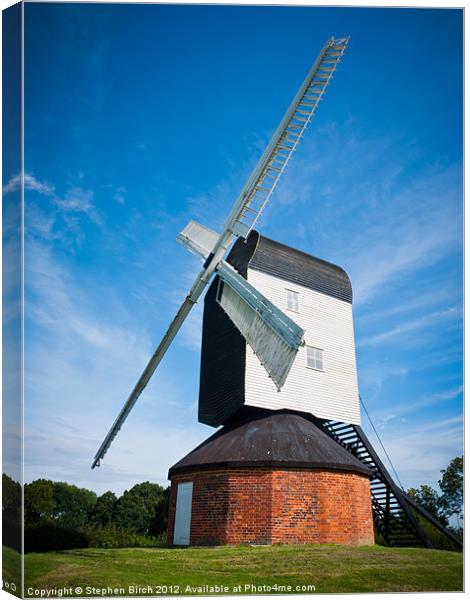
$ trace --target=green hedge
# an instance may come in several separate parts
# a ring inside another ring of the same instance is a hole
[[[79,529],[75,529],[59,525],[53,522],[44,522],[36,525],[26,525],[25,530],[25,552],[38,552],[57,551],[78,548],[92,547],[99,548],[154,547],[163,547],[166,543],[166,535],[162,533],[159,537],[151,536],[144,536],[125,529],[120,529],[113,526],[89,526]]]

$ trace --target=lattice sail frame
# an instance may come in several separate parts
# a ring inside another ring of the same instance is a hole
[[[343,38],[330,38],[326,43],[298,91],[285,115],[237,201],[233,209],[239,214],[225,225],[233,234],[246,239],[262,214],[280,178],[284,172],[306,129],[311,121],[327,87],[345,51],[350,37]]]

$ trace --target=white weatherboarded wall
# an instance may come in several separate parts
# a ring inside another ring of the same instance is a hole
[[[357,378],[352,307],[350,303],[255,270],[248,269],[248,281],[304,329],[306,344],[323,350],[324,368],[322,372],[307,367],[306,347],[300,348],[283,389],[279,393],[251,348],[247,345],[245,381],[245,404],[262,408],[275,409],[285,408],[311,413],[318,417],[356,424],[360,424],[360,411]],[[287,290],[298,292],[299,308],[298,313],[287,310]]]

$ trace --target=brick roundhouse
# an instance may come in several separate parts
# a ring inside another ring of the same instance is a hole
[[[171,489],[168,532],[168,543],[173,544],[178,489],[190,488],[192,495],[189,518],[189,538],[186,543],[197,545],[302,543],[373,544],[374,538],[370,491],[370,471],[359,461],[320,430],[307,416],[285,411],[261,411],[257,415],[224,427],[170,469]]]

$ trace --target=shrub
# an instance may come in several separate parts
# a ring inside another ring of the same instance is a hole
[[[89,543],[87,535],[83,532],[79,530],[61,526],[51,522],[43,522],[43,523],[32,525],[26,525],[25,530],[25,552],[43,552],[88,547]]]
[[[101,548],[147,547],[163,547],[166,543],[166,536],[162,534],[158,536],[145,536],[125,529],[117,528],[113,526],[97,526],[95,527],[88,527],[85,529],[90,547]]]

